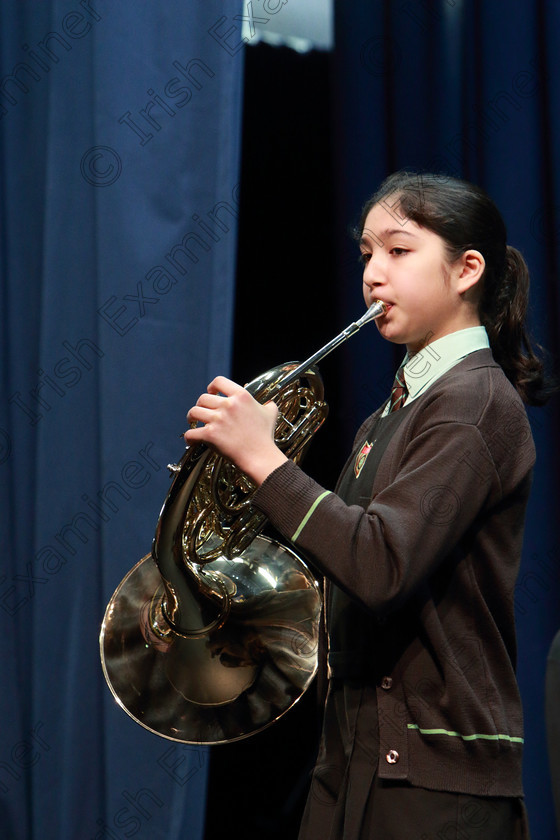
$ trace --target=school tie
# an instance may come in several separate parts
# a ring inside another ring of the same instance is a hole
[[[395,377],[391,393],[388,411],[388,414],[399,409],[404,403],[408,395],[408,391],[404,375],[404,363],[398,370]]]

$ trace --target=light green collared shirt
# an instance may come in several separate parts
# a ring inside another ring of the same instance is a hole
[[[488,336],[484,326],[477,326],[457,331],[445,336],[427,345],[411,357],[407,355],[405,359],[404,375],[408,392],[405,406],[418,397],[441,376],[469,354],[479,350],[489,348]],[[384,417],[388,412],[388,404],[383,413]]]

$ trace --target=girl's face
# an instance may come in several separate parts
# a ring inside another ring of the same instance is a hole
[[[451,265],[446,258],[444,242],[438,235],[399,215],[393,207],[376,204],[366,218],[360,245],[364,265],[363,278],[363,295],[368,308],[376,298],[388,304],[388,311],[374,322],[384,338],[395,343],[406,344],[409,353],[416,353],[425,345],[454,331],[480,323],[471,306],[466,307],[463,294],[465,287],[465,262],[463,258]]]

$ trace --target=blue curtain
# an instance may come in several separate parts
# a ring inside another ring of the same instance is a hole
[[[345,233],[349,222],[357,220],[362,203],[386,175],[399,168],[440,172],[467,178],[486,188],[504,213],[510,242],[525,254],[532,276],[529,324],[534,340],[547,348],[558,371],[560,324],[558,277],[560,247],[560,77],[556,58],[560,45],[560,8],[558,3],[527,0],[514,4],[497,0],[407,0],[400,3],[363,1],[336,4],[336,48],[333,74],[335,106],[337,205],[338,209],[336,239],[339,243],[340,307],[349,321],[361,306],[361,285],[354,244]],[[515,600],[518,625],[519,658],[518,673],[526,714],[525,789],[534,838],[556,837],[546,744],[544,691],[547,653],[560,621],[559,606],[560,583],[557,520],[559,508],[558,397],[542,409],[529,410],[538,453],[532,497],[528,514],[523,562]],[[359,420],[386,395],[397,363],[390,346],[376,344],[372,354],[370,337],[360,335],[344,348],[347,428],[355,429]]]
[[[158,512],[170,484],[165,464],[180,457],[186,410],[214,374],[229,371],[239,190],[239,149],[243,59],[240,4],[237,0],[118,0],[4,0],[0,7],[0,135],[1,397],[0,404],[1,543],[0,600],[2,687],[0,693],[0,835],[7,840],[83,840],[98,838],[199,838],[203,837],[208,750],[161,739],[135,724],[115,703],[102,675],[97,639],[106,604],[126,572],[150,549]]]

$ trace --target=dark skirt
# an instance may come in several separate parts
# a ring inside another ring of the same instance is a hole
[[[414,787],[406,782],[382,780],[378,777],[379,740],[375,686],[331,681],[326,703],[322,738],[298,840],[529,840],[529,830],[523,801],[515,798],[482,797]]]

